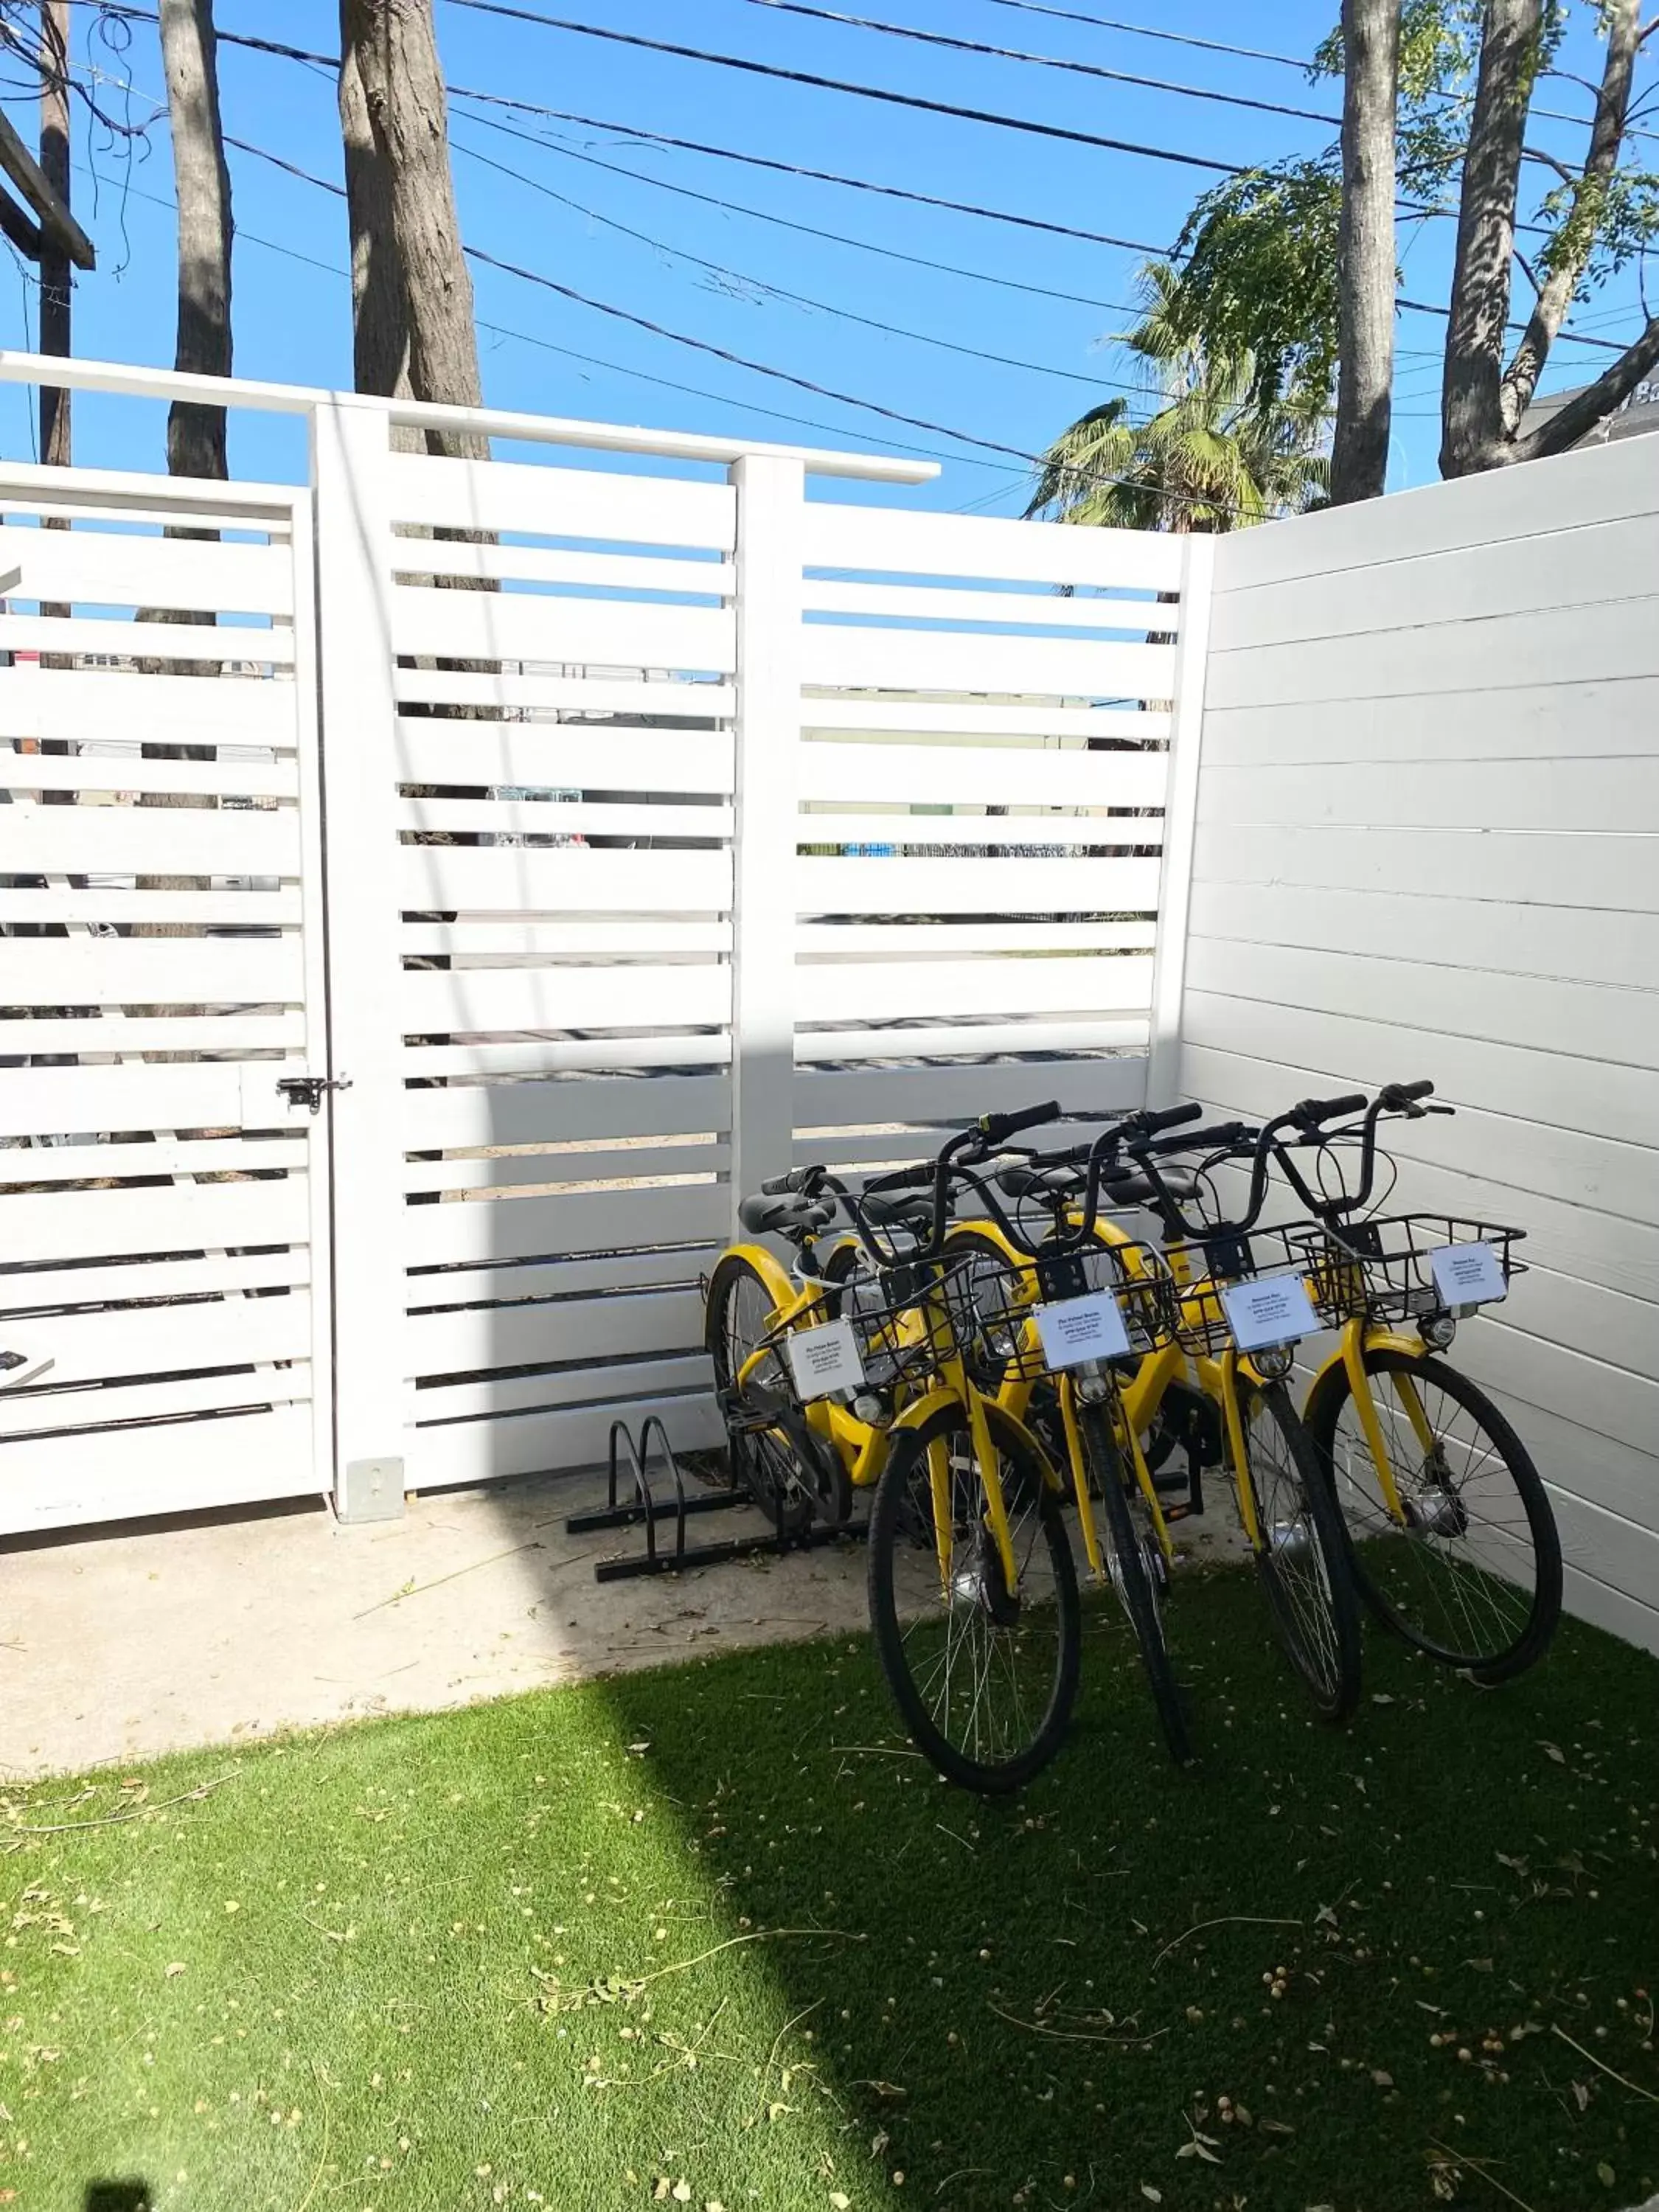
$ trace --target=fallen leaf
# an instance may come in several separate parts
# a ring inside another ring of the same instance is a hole
[[[169,1979],[174,1978],[186,1972],[186,1966],[182,1962],[171,1962],[164,1968],[164,1978]]]
[[[1616,2176],[1614,2170],[1607,2161],[1598,2162],[1595,2171],[1598,2179],[1605,2187],[1611,2188],[1615,2185]]]
[[[833,2212],[849,2212],[850,2199],[845,2192],[837,2191],[830,2193],[829,2202]]]
[[[1264,2118],[1260,2124],[1260,2130],[1261,2133],[1285,2136],[1294,2135],[1295,2130],[1291,2124],[1274,2118]]]
[[[657,2179],[653,2191],[653,2200],[659,2202],[665,2201],[670,2195],[672,2185],[666,2176],[659,2176]]]
[[[1380,2069],[1372,2069],[1371,2078],[1375,2085],[1383,2089],[1391,2089],[1395,2087],[1393,2076],[1387,2070]]]
[[[1160,2203],[1162,2200],[1162,2191],[1152,2185],[1142,2183],[1140,2186],[1140,2192],[1144,2198],[1154,2203]]]
[[[671,2193],[674,2201],[682,2203],[690,2203],[693,2192],[688,2180],[682,2179],[675,2184]]]
[[[1559,1746],[1547,1741],[1540,1740],[1541,1747],[1551,1760],[1559,1764],[1565,1764],[1565,1754]]]

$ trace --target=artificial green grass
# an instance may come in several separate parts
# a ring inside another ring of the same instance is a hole
[[[1371,1637],[1364,1711],[1341,1735],[1306,1722],[1249,1578],[1224,1572],[1176,1593],[1175,1632],[1205,1760],[1190,1777],[1171,1771],[1110,1613],[1091,1613],[1079,1720],[1067,1753],[1021,1801],[991,1807],[945,1789],[901,1746],[865,1641],[768,1650],[587,1686],[10,1792],[0,1841],[0,2202],[26,2212],[134,2212],[141,2205],[246,2212],[418,2212],[684,2203],[728,2211],[1029,2205],[1363,2212],[1452,2203],[1613,2208],[1659,2187],[1659,2081],[1652,2000],[1659,1921],[1654,1819],[1659,1666],[1571,1624],[1544,1670],[1486,1694]]]

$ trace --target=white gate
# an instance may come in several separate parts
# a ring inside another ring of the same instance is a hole
[[[1082,1128],[1144,1096],[1178,995],[1185,838],[1164,845],[1165,807],[1185,803],[1178,734],[1199,710],[1207,542],[941,515],[819,496],[824,477],[917,483],[929,466],[75,364],[76,386],[285,410],[310,419],[313,494],[17,469],[0,476],[14,605],[72,601],[74,616],[0,617],[0,642],[50,659],[0,672],[0,752],[15,803],[0,813],[1,1004],[20,1007],[0,1095],[9,1196],[0,1210],[3,1332],[56,1358],[42,1382],[0,1398],[0,1527],[17,1528],[377,1484],[381,1495],[593,1462],[616,1413],[660,1413],[677,1443],[715,1441],[697,1288],[744,1190],[799,1158],[862,1170],[926,1152],[961,1117],[1054,1094]],[[525,441],[541,459],[468,460],[393,450],[399,426]],[[332,1079],[315,1118],[276,1085],[309,1074]],[[43,365],[0,356],[13,381]]]
[[[4,614],[0,614],[0,1341],[52,1361],[33,1388],[0,1393],[0,1532],[314,1492],[330,1486],[325,1163],[316,1157],[322,1122],[277,1089],[323,1054],[320,872],[317,859],[310,500],[303,491],[6,465],[0,472]]]

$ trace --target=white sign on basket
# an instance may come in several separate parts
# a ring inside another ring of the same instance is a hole
[[[785,1338],[785,1346],[797,1390],[803,1400],[814,1400],[838,1391],[860,1389],[866,1378],[856,1336],[849,1321],[839,1320],[793,1334]]]
[[[1102,1291],[1037,1306],[1034,1316],[1046,1364],[1052,1371],[1095,1360],[1126,1357],[1132,1352],[1124,1320],[1113,1293]]]
[[[1437,1249],[1429,1256],[1436,1291],[1449,1310],[1504,1299],[1508,1287],[1499,1258],[1490,1243],[1477,1241]]]
[[[1291,1343],[1316,1332],[1320,1325],[1300,1275],[1282,1273],[1266,1277],[1247,1279],[1222,1286],[1220,1293],[1234,1341],[1239,1350],[1245,1352]]]

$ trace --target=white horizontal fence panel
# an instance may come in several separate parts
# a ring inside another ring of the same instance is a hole
[[[905,742],[919,735],[936,733],[957,738],[1033,738],[1060,745],[1067,739],[1139,747],[1168,741],[1170,715],[1162,709],[1042,700],[1030,702],[957,697],[942,699],[875,696],[819,689],[809,689],[802,700],[802,727],[808,736],[830,731],[876,734],[890,742]]]
[[[487,542],[468,542],[423,535],[400,540],[393,548],[394,572],[398,577],[458,576],[479,581],[502,581],[593,588],[608,592],[634,592],[694,596],[716,602],[732,596],[734,570],[728,561],[627,556],[611,552],[571,552],[493,538]]]
[[[284,669],[291,666],[295,654],[291,629],[243,623],[222,626],[205,622],[141,623],[128,615],[79,617],[0,613],[0,651],[67,655],[111,654],[167,662],[217,663],[237,660]]]
[[[37,875],[125,874],[132,876],[168,874],[295,878],[299,872],[300,840],[296,819],[291,810],[153,809],[131,805],[32,806],[0,805],[0,873]]]
[[[621,915],[654,911],[702,915],[729,909],[732,866],[729,851],[622,851],[581,849],[476,848],[405,845],[397,857],[400,901],[406,909],[450,909],[510,915],[594,912]]]
[[[189,793],[294,799],[298,794],[298,766],[290,760],[210,762],[144,759],[137,746],[116,743],[72,757],[27,754],[0,744],[0,789],[16,791],[74,791]]]
[[[312,1410],[308,1405],[273,1403],[272,1408],[223,1419],[201,1419],[166,1422],[121,1431],[64,1435],[4,1446],[4,1458],[18,1462],[6,1474],[6,1525],[12,1530],[36,1531],[145,1515],[201,1510],[289,1498],[311,1487]]]
[[[409,782],[572,789],[589,787],[608,790],[727,795],[732,788],[732,746],[729,732],[640,730],[574,724],[532,726],[434,720],[400,716],[395,741],[398,774]]]
[[[808,500],[804,523],[803,555],[807,568],[911,574],[1152,592],[1180,590],[1182,556],[1178,538],[1153,533],[1029,523],[997,519],[863,507]]]
[[[1659,679],[1638,676],[1564,687],[1545,682],[1460,696],[1455,715],[1446,716],[1419,696],[1358,696],[1216,710],[1205,717],[1204,757],[1213,767],[1351,762],[1389,765],[1433,762],[1551,758],[1577,748],[1587,726],[1593,726],[1598,755],[1650,754],[1659,708]]]
[[[296,933],[262,939],[136,939],[84,938],[65,940],[9,939],[0,944],[0,995],[21,1004],[45,1006],[94,1004],[172,1006],[190,1003],[297,1003],[303,995],[303,952]]]
[[[397,587],[392,597],[392,637],[397,651],[467,658],[615,662],[727,673],[734,667],[732,618],[730,611],[648,602],[409,585]]]
[[[1025,911],[1039,916],[1150,913],[1157,910],[1159,869],[1157,859],[988,858],[804,855],[796,860],[796,905],[800,915],[955,914]],[[868,842],[886,842],[892,824],[872,817],[860,823],[859,837]],[[803,841],[817,825],[812,817],[803,817]],[[917,820],[907,817],[903,824],[907,842]]]
[[[1402,1176],[1389,1208],[1419,1206],[1523,1226],[1532,1270],[1492,1316],[1459,1332],[1453,1358],[1504,1402],[1553,1490],[1575,1609],[1659,1650],[1659,994],[1654,988],[1659,909],[1650,826],[1659,818],[1659,623],[1652,594],[1659,544],[1659,455],[1638,441],[1219,540],[1182,1023],[1184,1087],[1217,1109],[1260,1118],[1297,1098],[1427,1075],[1457,1113],[1389,1127]]]
[[[48,669],[19,664],[0,676],[0,733],[8,738],[95,744],[233,744],[256,750],[293,746],[295,702],[289,682],[281,678],[227,678],[208,682],[197,676],[154,673],[135,668]]]
[[[728,554],[735,545],[735,496],[730,486],[655,476],[524,464],[392,454],[389,463],[386,495],[395,523],[660,546],[709,547]],[[417,541],[396,540],[398,568],[415,568]]]
[[[808,1023],[854,1020],[871,1024],[893,1017],[979,1015],[982,1018],[1038,1013],[1135,1012],[1151,1005],[1151,957],[1127,954],[1099,957],[1065,955],[1038,957],[823,962],[798,966],[795,981],[798,1020]]]
[[[609,720],[659,716],[702,722],[731,715],[736,694],[728,684],[664,674],[634,677],[551,674],[509,667],[465,671],[399,666],[392,672],[393,695],[400,706],[416,702],[487,709],[520,719],[546,720],[553,716]]]
[[[1167,646],[997,635],[986,631],[871,628],[810,622],[802,631],[802,680],[808,684],[938,692],[959,690],[1166,699],[1173,691],[1174,650]]]
[[[819,741],[801,747],[799,793],[808,801],[880,800],[885,803],[935,804],[946,793],[952,806],[993,805],[1161,809],[1167,780],[1167,760],[1162,753],[1039,750],[1036,745],[948,746],[941,744],[860,744]]]
[[[591,965],[538,968],[471,968],[449,972],[408,971],[401,977],[400,1018],[404,1032],[481,1033],[496,1030],[674,1028],[715,1024],[726,1020],[730,1006],[730,969],[705,962],[663,967],[596,963]]]
[[[0,570],[21,572],[9,596],[42,602],[217,611],[290,617],[294,610],[293,561],[288,546],[196,541],[79,527],[67,532],[0,526]]]

